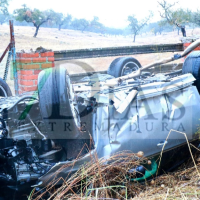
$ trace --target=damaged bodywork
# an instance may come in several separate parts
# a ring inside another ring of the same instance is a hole
[[[59,173],[57,176],[65,177],[69,172],[77,170],[80,166],[82,164],[91,159],[91,154],[97,153],[98,157],[109,157],[114,154],[125,150],[133,152],[143,151],[145,156],[151,157],[160,153],[166,141],[165,151],[169,150],[181,145],[186,144],[186,137],[178,132],[185,132],[189,141],[196,140],[197,136],[194,134],[198,131],[198,127],[200,115],[200,108],[197,106],[200,101],[200,97],[196,87],[192,85],[195,79],[190,73],[176,77],[172,78],[168,77],[166,82],[154,82],[142,85],[136,88],[133,85],[129,88],[114,88],[117,90],[111,92],[107,91],[103,94],[95,94],[95,97],[87,97],[91,95],[91,90],[82,93],[79,97],[83,98],[83,102],[89,102],[90,98],[94,98],[96,101],[92,113],[88,114],[82,122],[86,131],[92,125],[91,135],[94,143],[94,147],[93,151],[85,155],[74,163],[74,161],[57,163],[46,175],[40,178],[42,185],[53,176],[58,169]],[[65,167],[63,171],[59,169],[66,165],[67,163],[69,167]],[[80,92],[81,86],[76,84],[74,88],[78,87]],[[167,141],[166,140],[171,129],[172,131],[170,135]],[[147,82],[151,81],[147,77]],[[70,163],[74,165],[72,169]],[[83,133],[87,136],[86,132]]]

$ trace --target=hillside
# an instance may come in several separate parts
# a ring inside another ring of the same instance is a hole
[[[57,50],[78,49],[88,48],[107,47],[121,46],[140,45],[151,44],[174,43],[179,43],[182,35],[177,35],[177,31],[173,32],[166,33],[164,32],[160,35],[155,36],[153,33],[148,33],[140,35],[136,37],[136,41],[134,44],[132,35],[126,36],[118,36],[98,34],[89,32],[84,32],[64,29],[60,31],[54,28],[40,28],[40,30],[37,38],[34,38],[33,36],[35,29],[34,27],[16,26],[14,27],[15,35],[16,47],[16,51],[20,51],[22,50],[29,51],[30,49],[34,50],[38,47],[41,46],[47,49]],[[92,67],[94,71],[99,71],[106,70],[112,61],[116,57],[108,57],[106,58],[101,58],[85,59],[80,61],[87,63]],[[142,65],[144,65],[159,59],[165,58],[172,55],[172,53],[166,53],[162,54],[157,53],[153,54],[134,55],[134,57],[138,59]],[[9,25],[0,25],[0,56],[8,45],[10,36],[9,29]],[[60,62],[57,62],[56,65],[63,64],[61,65],[66,66],[71,74],[76,73],[85,72],[81,66],[77,66],[73,61],[64,61]],[[3,71],[5,66],[6,58],[0,65],[0,69],[1,77],[3,76]],[[193,34],[200,35],[200,28],[194,30]],[[192,30],[187,30],[187,35],[192,36]],[[8,82],[13,88],[13,81],[8,80]]]

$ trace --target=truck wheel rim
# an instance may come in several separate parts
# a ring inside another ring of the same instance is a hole
[[[130,62],[126,63],[123,67],[121,72],[121,76],[127,75],[133,72],[133,71],[137,71],[139,68],[139,66],[134,62]]]

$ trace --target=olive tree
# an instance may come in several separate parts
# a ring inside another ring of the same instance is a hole
[[[0,12],[0,23],[1,25],[6,22],[7,22],[8,18],[9,15],[4,14]]]
[[[8,0],[0,0],[0,23],[1,25],[7,21],[8,19],[9,14],[7,9],[8,5]]]
[[[95,16],[94,16],[90,23],[90,29],[95,32],[100,32],[98,31],[103,32],[105,28],[103,24],[99,22],[99,17]]]
[[[74,19],[71,24],[71,26],[77,30],[79,30],[83,32],[90,26],[90,24],[87,20],[82,18],[83,19]]]
[[[35,32],[34,37],[36,37],[38,33],[40,26],[46,22],[51,21],[53,19],[54,13],[52,10],[41,11],[38,9],[32,9],[34,10],[29,9],[26,5],[23,5],[23,7],[19,9],[14,10],[14,16],[16,20],[21,22],[25,21],[29,23],[32,23],[36,29]]]
[[[134,42],[135,42],[136,37],[145,25],[147,25],[148,21],[150,20],[153,15],[151,12],[149,16],[145,18],[140,21],[138,21],[138,19],[134,16],[136,15],[128,16],[128,20],[130,28],[131,28],[131,32],[133,33],[134,37],[133,43]]]
[[[182,33],[183,37],[186,37],[186,33],[185,24],[189,23],[191,20],[191,12],[189,10],[185,10],[181,8],[179,8],[175,10],[174,7],[178,2],[175,2],[171,4],[169,2],[168,4],[166,0],[160,0],[162,1],[158,1],[158,3],[160,7],[160,12],[159,10],[160,15],[164,20],[165,18],[165,23],[176,26],[178,28],[180,28]]]
[[[192,13],[192,17],[191,22],[192,23],[198,26],[200,26],[200,12],[198,9],[197,11]]]
[[[158,33],[161,35],[164,30],[164,26],[162,26],[161,27],[160,22],[153,22],[155,23],[150,23],[149,26],[150,30],[154,33],[155,37],[157,34]]]
[[[0,0],[0,13],[4,14],[8,14],[8,9],[7,11],[8,4],[8,0]]]
[[[62,26],[68,26],[70,23],[72,19],[72,16],[68,14],[67,15],[66,17],[63,13],[55,13],[54,16],[55,23],[58,25],[58,30],[61,30]]]

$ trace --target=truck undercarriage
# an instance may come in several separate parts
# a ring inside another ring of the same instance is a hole
[[[71,83],[69,74],[65,68],[58,67],[41,71],[38,78],[38,91],[17,96],[0,98],[0,180],[2,194],[8,190],[24,191],[31,186],[42,187],[52,180],[56,171],[60,172],[56,177],[66,177],[69,172],[76,171],[83,164],[90,161],[91,157],[96,153],[98,158],[109,157],[118,152],[125,151],[137,152],[142,151],[145,157],[152,159],[160,154],[163,148],[166,153],[185,145],[187,140],[198,143],[198,128],[200,116],[199,75],[200,67],[199,62],[200,56],[199,52],[190,54],[184,64],[183,69],[171,73],[154,75],[144,71],[138,63],[129,58],[114,61],[120,64],[115,72],[112,63],[107,73],[103,75],[99,74],[84,78],[76,83]],[[195,66],[195,70],[189,66]],[[75,165],[71,165],[76,160]]]

